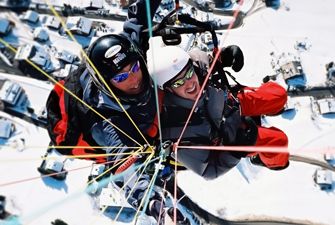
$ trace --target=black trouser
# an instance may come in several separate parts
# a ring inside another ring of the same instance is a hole
[[[178,162],[182,163],[186,168],[191,170],[204,178],[209,180],[214,179],[224,174],[234,167],[239,163],[241,157],[237,156],[232,153],[227,151],[207,150],[180,149],[178,152]]]

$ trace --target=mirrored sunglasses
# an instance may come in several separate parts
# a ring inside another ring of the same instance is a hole
[[[136,61],[128,72],[123,72],[116,75],[112,78],[113,81],[117,83],[123,82],[124,81],[129,77],[130,73],[134,73],[138,72],[140,68],[140,64],[139,61]]]
[[[184,77],[177,80],[172,83],[171,86],[173,88],[177,88],[185,84],[186,80],[188,80],[192,78],[194,73],[194,69],[192,65],[185,74],[185,76]]]

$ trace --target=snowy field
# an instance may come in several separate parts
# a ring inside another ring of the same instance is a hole
[[[332,183],[332,189],[323,192],[314,182],[313,175],[318,166],[292,160],[289,167],[282,171],[273,171],[252,165],[246,160],[242,160],[238,166],[225,175],[213,181],[206,181],[189,171],[178,172],[178,184],[199,206],[224,219],[233,220],[289,221],[301,224],[335,224],[335,182]],[[15,123],[17,130],[5,146],[0,147],[0,194],[7,197],[7,210],[19,216],[19,221],[10,224],[31,224],[46,225],[59,217],[70,225],[117,224],[132,223],[126,214],[122,214],[122,222],[112,223],[110,218],[104,215],[96,207],[96,203],[84,191],[92,163],[84,160],[69,159],[65,160],[65,169],[69,171],[65,181],[57,181],[51,178],[41,178],[37,168],[41,163],[49,142],[47,131],[1,112],[0,117],[7,118]],[[259,86],[264,76],[275,74],[271,64],[271,51],[276,55],[291,53],[300,57],[308,86],[323,84],[326,80],[326,64],[335,60],[334,24],[335,18],[334,10],[335,4],[334,0],[284,0],[278,10],[264,8],[245,18],[242,26],[229,32],[223,31],[223,45],[235,44],[240,46],[244,53],[245,59],[245,66],[238,74],[234,74],[239,82],[246,85]],[[324,163],[323,153],[329,151],[335,154],[335,114],[323,115],[313,114],[310,97],[293,97],[292,101],[296,109],[274,117],[263,118],[264,125],[277,127],[285,131],[289,138],[289,147],[294,155],[304,156]],[[17,76],[0,74],[0,77],[5,77],[20,83],[26,91],[33,106],[37,109],[41,108],[45,102],[51,86],[42,82]],[[302,52],[294,48],[297,41],[305,41],[310,47]],[[285,86],[285,82],[279,78],[278,82]],[[114,30],[121,29],[118,22]],[[26,143],[19,142],[22,137]],[[332,171],[333,180],[335,180],[335,175]],[[0,224],[9,224],[1,221]]]

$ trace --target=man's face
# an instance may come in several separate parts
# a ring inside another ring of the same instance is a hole
[[[129,64],[122,69],[117,75],[113,77],[110,81],[113,86],[126,94],[133,95],[138,94],[142,91],[144,87],[143,82],[143,75],[141,70],[139,61],[137,61],[134,63]]]
[[[197,97],[200,90],[200,86],[198,78],[194,70],[193,65],[190,64],[190,65],[185,68],[184,69],[177,77],[172,80],[171,84],[167,89],[173,93],[183,98],[195,101]]]

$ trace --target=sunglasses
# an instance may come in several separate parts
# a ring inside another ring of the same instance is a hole
[[[128,72],[123,72],[118,74],[114,76],[113,76],[112,80],[117,83],[123,82],[124,81],[129,77],[130,73],[134,73],[138,72],[140,68],[140,64],[139,61],[136,61]]]
[[[194,73],[194,69],[192,65],[187,71],[188,72],[186,72],[184,77],[177,80],[172,83],[171,86],[173,88],[177,88],[185,84],[186,80],[188,80],[192,78]]]

